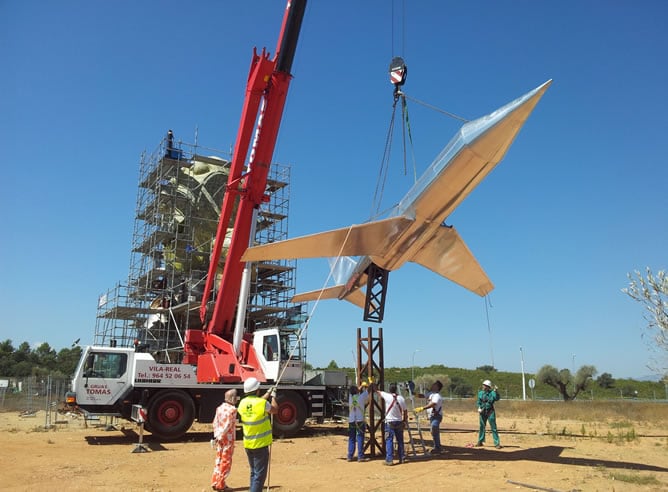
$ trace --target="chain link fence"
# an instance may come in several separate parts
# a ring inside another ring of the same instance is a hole
[[[34,415],[39,411],[45,411],[48,415],[56,413],[59,407],[63,405],[66,393],[70,388],[71,382],[70,378],[49,376],[36,376],[20,378],[16,377],[6,377],[0,376],[0,412],[18,412],[26,416]]]

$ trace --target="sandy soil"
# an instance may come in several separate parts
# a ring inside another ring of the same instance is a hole
[[[506,416],[499,409],[498,416],[503,449],[474,448],[477,414],[470,412],[447,415],[442,425],[442,439],[447,451],[439,457],[415,457],[406,464],[386,467],[380,457],[365,463],[347,462],[344,457],[347,441],[345,425],[334,423],[310,426],[300,437],[275,441],[271,456],[270,485],[272,491],[382,490],[391,491],[418,489],[422,491],[541,490],[557,491],[668,490],[668,429],[664,422],[599,423]],[[162,444],[145,435],[146,453],[134,453],[138,439],[137,427],[127,422],[117,422],[117,429],[106,430],[104,421],[86,423],[72,415],[57,415],[51,422],[59,421],[52,429],[45,429],[45,413],[40,411],[34,417],[22,417],[15,413],[0,413],[0,489],[21,491],[52,490],[208,491],[214,455],[209,442],[211,437],[209,425],[195,424],[186,441]],[[228,485],[235,490],[248,490],[248,468],[243,448],[238,441]]]

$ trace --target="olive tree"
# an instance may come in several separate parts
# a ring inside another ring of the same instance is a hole
[[[568,369],[559,370],[555,367],[550,365],[545,365],[538,370],[537,379],[539,382],[556,388],[565,401],[574,400],[580,391],[584,390],[593,377],[597,372],[596,367],[587,365],[581,367],[574,376]],[[569,389],[573,391],[569,395]]]
[[[644,318],[648,323],[646,330],[648,344],[651,350],[657,353],[658,358],[649,365],[650,369],[662,375],[668,374],[668,277],[663,269],[654,275],[648,266],[644,277],[639,271],[627,275],[630,281],[629,286],[621,290],[645,307]]]
[[[450,378],[448,375],[440,373],[436,373],[434,374],[425,374],[415,377],[414,383],[416,388],[415,391],[417,393],[426,393],[434,382],[434,381],[439,380],[443,385],[444,390],[450,387]]]
[[[598,377],[596,381],[599,386],[604,389],[610,389],[614,387],[615,381],[611,374],[606,372],[605,372]]]

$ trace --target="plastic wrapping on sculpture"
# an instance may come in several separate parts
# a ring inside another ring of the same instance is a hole
[[[352,274],[358,263],[358,258],[355,258],[347,256],[342,256],[337,258],[335,257],[328,258],[329,265],[332,272],[332,279],[336,285],[344,283]]]
[[[333,263],[332,275],[337,285],[325,289],[308,292],[295,296],[300,302],[324,298],[345,299],[361,307],[365,305],[366,268],[373,262],[379,267],[389,271],[395,270],[407,262],[417,263],[481,296],[488,294],[495,287],[454,227],[445,226],[445,220],[502,159],[536,105],[551,83],[551,80],[487,115],[464,124],[390,214],[388,218],[249,248],[244,255],[244,261],[299,258],[334,257],[341,254],[347,257]]]
[[[391,216],[411,215],[411,206],[422,193],[454,158],[465,146],[473,142],[482,134],[504,119],[512,112],[545,88],[552,81],[549,81],[491,113],[464,124],[457,133],[443,149],[428,168],[391,213]]]

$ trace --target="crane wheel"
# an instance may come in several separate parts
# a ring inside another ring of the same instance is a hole
[[[307,413],[306,405],[302,397],[295,391],[288,390],[284,391],[279,391],[276,397],[279,409],[277,414],[274,415],[273,422],[273,433],[279,436],[290,437],[298,433],[303,426],[306,419]]]
[[[148,409],[147,429],[155,436],[162,440],[175,440],[181,438],[188,430],[193,423],[195,412],[195,407],[193,402],[189,395],[181,391],[176,390],[160,392],[150,399]]]

